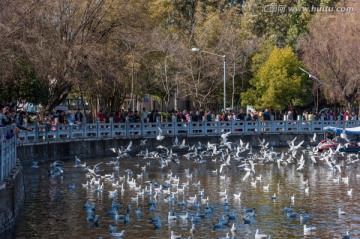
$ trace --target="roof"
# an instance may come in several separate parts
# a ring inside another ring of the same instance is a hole
[[[349,135],[360,134],[360,127],[346,128],[341,128],[329,126],[325,127],[324,126],[324,131],[333,132],[337,134],[346,133],[344,134]]]

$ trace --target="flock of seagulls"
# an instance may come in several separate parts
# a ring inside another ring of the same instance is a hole
[[[346,168],[356,164],[360,157],[356,154],[349,154],[342,160],[338,159],[339,152],[332,150],[317,153],[315,147],[305,146],[304,141],[296,142],[297,137],[287,142],[289,147],[280,152],[276,151],[263,139],[259,139],[258,151],[253,150],[249,143],[241,140],[232,143],[228,138],[231,133],[224,133],[220,138],[220,143],[214,143],[187,145],[185,138],[180,142],[176,136],[172,145],[167,147],[160,144],[152,151],[146,148],[146,138],[140,142],[141,152],[135,152],[132,141],[125,147],[109,148],[116,155],[106,163],[100,162],[94,165],[86,165],[76,155],[73,167],[83,169],[86,180],[81,187],[94,192],[104,192],[106,187],[111,204],[106,212],[116,225],[109,225],[109,236],[117,238],[123,238],[127,236],[125,229],[118,230],[119,225],[132,223],[132,217],[141,218],[144,210],[152,216],[149,220],[149,224],[156,230],[161,230],[165,223],[170,224],[174,222],[189,222],[191,226],[186,235],[177,235],[173,230],[170,234],[170,239],[193,238],[199,233],[197,223],[206,221],[211,222],[213,231],[224,231],[224,238],[233,238],[242,232],[238,229],[240,223],[254,228],[254,239],[267,238],[272,238],[272,235],[263,234],[256,224],[258,217],[256,208],[246,208],[240,213],[235,209],[236,203],[240,203],[242,199],[242,192],[239,186],[238,191],[230,193],[228,189],[221,191],[215,196],[210,192],[205,192],[201,181],[195,182],[193,172],[190,168],[186,169],[184,175],[176,175],[170,168],[183,164],[184,160],[193,165],[216,164],[216,169],[209,172],[212,176],[216,176],[225,181],[230,170],[239,170],[238,182],[250,182],[255,189],[259,184],[265,193],[270,192],[271,185],[261,174],[259,168],[266,164],[273,164],[279,169],[283,169],[292,165],[296,168],[296,172],[301,173],[306,169],[307,165],[323,163],[334,175],[333,182],[349,184],[349,175],[343,177]],[[313,219],[313,215],[293,211],[295,206],[295,194],[288,198],[292,205],[283,209],[285,216],[290,219],[298,218],[303,227],[303,235],[311,235],[317,231],[317,226],[307,224]],[[90,204],[90,197],[83,205],[85,221],[97,228],[101,224],[102,216],[97,210],[94,200]],[[156,166],[157,170],[168,170],[165,176],[155,181],[146,180],[145,175],[152,166]],[[55,177],[65,173],[64,162],[54,161],[48,170],[49,176]],[[132,154],[139,158],[134,166],[139,169],[137,173],[124,167],[123,161],[128,162],[132,160]],[[310,184],[307,179],[304,183],[304,194],[310,194]],[[275,192],[269,195],[269,200],[276,201],[280,195]],[[168,211],[166,216],[160,213],[161,206],[167,205]],[[164,138],[160,129],[156,139],[161,142]],[[339,207],[338,212],[339,217],[345,215],[345,211]],[[112,168],[112,172],[108,174],[103,165]],[[350,198],[353,194],[353,188],[346,192]],[[350,232],[346,232],[342,238],[350,238]],[[76,185],[69,185],[68,189],[76,189]],[[127,199],[123,199],[125,194],[133,196]],[[311,140],[316,142],[316,134]]]

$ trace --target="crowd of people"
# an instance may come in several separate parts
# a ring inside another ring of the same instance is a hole
[[[188,111],[179,109],[166,112],[161,112],[154,110],[148,111],[145,107],[140,111],[130,109],[117,111],[106,112],[101,109],[94,116],[91,112],[87,112],[85,116],[83,111],[79,109],[75,111],[62,111],[38,113],[33,113],[20,109],[16,110],[7,105],[0,105],[0,118],[1,126],[11,125],[15,124],[19,130],[30,130],[26,127],[37,124],[42,125],[47,125],[49,130],[58,124],[82,125],[84,123],[94,123],[98,121],[101,123],[126,123],[155,122],[159,121],[166,122],[181,122],[216,121],[230,121],[234,120],[245,121],[255,121],[260,120],[264,121],[275,120],[300,120],[307,121],[324,119],[325,120],[336,120],[340,118],[342,120],[358,120],[356,113],[348,110],[336,114],[331,110],[319,114],[313,111],[306,110],[301,113],[292,110],[282,111],[275,111],[267,109],[261,110],[254,109],[246,111],[243,107],[239,111],[231,110],[227,110],[220,112],[215,112],[212,110],[192,110]]]

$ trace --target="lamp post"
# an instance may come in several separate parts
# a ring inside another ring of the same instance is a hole
[[[317,96],[316,103],[316,110],[318,114],[319,110],[318,112],[319,100],[319,85],[320,85],[324,84],[316,77],[307,71],[300,67],[299,68],[299,69],[309,75],[308,76],[308,77],[313,79],[316,80],[317,84],[318,82],[317,89],[317,94],[316,98]]]
[[[175,79],[176,87],[175,95],[174,100],[174,109],[176,110],[178,109],[177,105],[178,91],[178,77],[179,71],[176,71]]]
[[[223,88],[224,88],[223,107],[223,108],[225,112],[226,106],[226,55],[222,55],[210,52],[205,51],[200,49],[201,48],[192,48],[191,51],[193,52],[197,52],[206,53],[212,55],[213,55],[224,58],[223,59]]]

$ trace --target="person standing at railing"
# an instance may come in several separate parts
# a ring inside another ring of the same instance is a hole
[[[300,120],[305,121],[307,120],[307,111],[305,111],[307,110],[303,111],[302,116],[301,114]]]
[[[142,110],[141,115],[142,122],[146,123],[148,119],[148,111],[147,113],[145,106]]]
[[[169,110],[166,117],[166,121],[168,122],[172,122],[172,112],[170,111]]]
[[[334,119],[335,121],[335,115],[332,110],[329,110],[327,114],[327,120],[333,121]]]
[[[268,109],[265,109],[263,113],[263,119],[266,121],[270,121],[271,120],[270,113],[269,114]]]
[[[130,110],[127,116],[128,118],[128,122],[131,123],[135,123],[135,118],[133,112]]]
[[[161,122],[161,116],[158,110],[155,110],[155,112],[153,122]]]
[[[9,125],[11,125],[12,121],[11,120],[9,109],[9,107],[7,106],[5,106],[2,111],[2,115],[1,124],[4,128],[5,127]]]
[[[313,111],[312,113],[311,111],[308,115],[308,119],[306,120],[311,121],[312,121],[314,117]]]
[[[214,119],[212,111],[210,110],[205,114],[206,120],[206,121],[210,122],[213,121],[213,117]]]
[[[290,110],[289,109],[287,116],[287,120],[290,121],[294,120],[294,115],[292,111]]]
[[[64,111],[60,111],[58,118],[58,123],[61,124],[66,124],[66,120],[65,113]]]
[[[135,109],[134,116],[135,123],[141,123],[141,116],[140,116],[138,111],[136,110]]]
[[[188,115],[186,110],[183,110],[182,115],[182,122],[188,122],[189,118],[189,113]]]
[[[204,121],[205,111],[202,109],[200,109],[199,114],[199,121]]]
[[[121,122],[121,118],[119,114],[119,112],[115,112],[114,121],[115,124],[117,124]]]
[[[259,111],[258,116],[261,121],[264,121],[264,116],[262,111]]]
[[[97,118],[99,119],[100,123],[104,123],[105,121],[105,116],[106,118],[105,114],[101,108],[97,114]]]
[[[189,113],[189,117],[190,121],[195,122],[197,121],[197,116],[195,115],[195,111],[190,111]]]
[[[349,110],[346,110],[343,116],[343,120],[351,120],[351,113],[350,115]]]
[[[356,116],[355,111],[352,111],[351,118],[353,120],[357,120],[357,114]]]
[[[237,117],[234,111],[232,109],[230,112],[230,121],[236,121],[237,119]]]
[[[175,113],[176,118],[176,122],[181,122],[182,118],[181,112],[179,108]]]
[[[79,125],[80,122],[80,125],[83,121],[83,115],[80,111],[80,109],[77,109],[76,113],[75,114],[75,123],[76,121]]]
[[[244,111],[244,109],[240,109],[240,111],[238,115],[237,116],[237,120],[244,121],[245,121],[246,115]]]
[[[153,123],[151,122],[155,122],[153,121],[155,112],[153,109],[150,113],[149,115],[148,113],[148,122]]]
[[[253,114],[251,110],[248,110],[248,112],[246,116],[246,121],[251,121],[253,118]]]
[[[72,125],[74,124],[74,116],[73,116],[71,111],[68,111],[66,115],[66,123]]]

